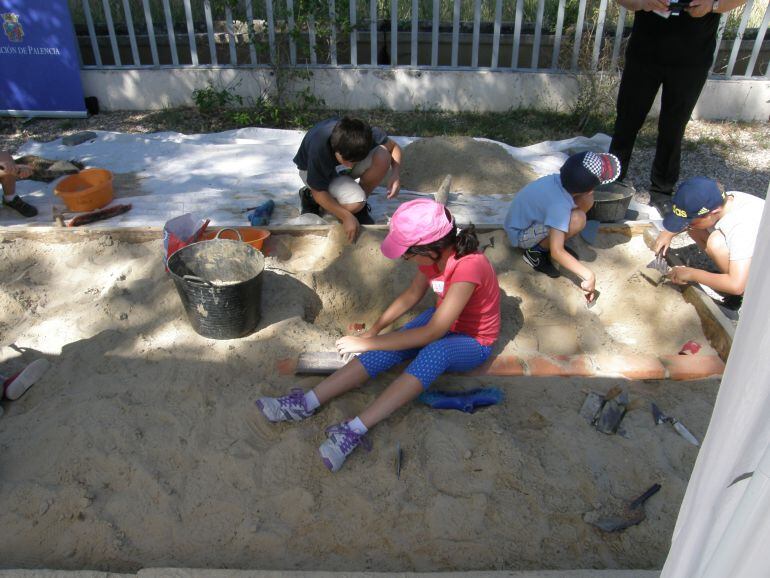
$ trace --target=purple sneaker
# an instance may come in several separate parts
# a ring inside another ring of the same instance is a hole
[[[335,472],[341,468],[345,460],[356,447],[361,444],[368,450],[372,448],[364,436],[357,433],[351,429],[347,423],[337,424],[326,429],[328,439],[321,444],[319,448],[319,452],[323,460],[324,464],[330,471]]]
[[[306,408],[303,389],[298,388],[293,388],[289,395],[276,398],[264,397],[257,400],[256,405],[269,421],[273,422],[290,421],[299,421],[311,416],[314,412]]]

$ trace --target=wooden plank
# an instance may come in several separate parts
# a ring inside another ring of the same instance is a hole
[[[448,200],[448,195],[451,188],[452,178],[451,174],[447,174],[443,180],[437,191],[434,196],[435,201],[440,204],[446,205]]]
[[[195,32],[192,11],[190,4],[190,0],[184,0],[184,6],[189,46],[191,57],[191,64],[194,66],[198,66],[199,62],[195,37]]]
[[[4,239],[17,239],[48,240],[52,242],[78,242],[86,238],[95,238],[106,235],[125,242],[145,242],[162,238],[163,228],[159,226],[133,227],[106,226],[72,229],[46,225],[42,226],[26,225],[24,226],[0,226],[0,236]],[[297,236],[312,234],[324,236],[328,235],[331,225],[326,226],[314,225],[276,225],[272,226],[261,227],[276,235],[283,234]],[[600,227],[600,232],[624,234],[630,236],[642,233],[651,227],[650,223],[632,224],[618,223],[620,224],[605,224]],[[481,233],[501,231],[501,225],[487,225],[481,224],[476,226],[476,230]],[[363,225],[366,230],[379,231],[388,231],[388,224]],[[68,212],[62,215],[68,218]]]
[[[94,25],[92,15],[91,13],[89,0],[82,0],[82,4],[89,33],[89,37],[96,65],[101,68],[102,62]]]
[[[328,375],[344,366],[345,362],[336,351],[329,351],[325,352],[310,352],[300,353],[295,370],[296,374],[323,375]]]
[[[210,65],[218,65],[215,37],[214,33],[212,13],[210,0],[204,0],[204,12],[206,24],[208,41],[210,56]]]
[[[565,8],[565,0],[559,0],[557,15],[556,31],[555,32],[554,43],[551,66],[552,69],[559,69],[558,65],[562,36]]]
[[[102,0],[104,13],[108,29],[109,37],[113,52],[114,62],[117,67],[122,66],[119,50],[117,42],[117,38],[112,17],[110,4],[108,0]]]
[[[24,239],[52,243],[73,243],[110,236],[117,241],[133,243],[140,243],[160,240],[162,236],[162,229],[157,227],[125,227],[121,228],[109,227],[105,228],[89,227],[81,227],[73,228],[53,226],[32,226],[28,227],[0,227],[0,239],[8,240],[17,239]]]
[[[502,0],[496,0],[495,9],[495,15],[493,31],[493,44],[491,62],[490,67],[494,69],[498,68],[499,60],[499,50],[501,30],[502,14]]]

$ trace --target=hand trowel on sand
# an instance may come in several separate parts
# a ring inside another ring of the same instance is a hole
[[[627,503],[619,507],[598,510],[586,513],[583,517],[584,521],[596,527],[605,532],[614,532],[621,531],[631,526],[636,525],[643,521],[647,517],[644,508],[644,503],[652,496],[660,490],[661,486],[657,483],[653,485],[641,495]]]
[[[639,269],[639,273],[655,286],[657,286],[661,283],[671,270],[671,269],[661,251],[659,251],[651,262],[647,264],[644,269]]]

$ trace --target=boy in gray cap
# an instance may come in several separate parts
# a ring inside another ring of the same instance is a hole
[[[726,306],[734,308],[740,307],[747,280],[765,201],[752,195],[736,191],[725,192],[717,181],[704,177],[694,177],[681,182],[674,196],[672,210],[663,218],[663,227],[654,244],[654,253],[665,255],[673,238],[684,230],[711,259],[721,272],[715,273],[691,267],[677,266],[670,271],[669,277],[674,283],[682,285],[693,282],[705,285],[729,296],[723,301]]]

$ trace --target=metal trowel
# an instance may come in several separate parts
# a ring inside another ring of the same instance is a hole
[[[664,415],[655,403],[651,403],[651,408],[656,425],[664,423],[670,423],[680,436],[690,443],[698,447],[700,445],[698,440],[678,419]]]
[[[595,526],[605,532],[614,532],[623,530],[631,526],[638,524],[646,518],[646,514],[644,508],[644,504],[647,500],[661,489],[660,484],[655,483],[641,495],[618,508],[606,509],[586,513],[583,517],[584,521]]]
[[[661,249],[651,262],[647,264],[645,269],[640,269],[639,272],[649,281],[654,285],[658,286],[670,272],[671,268],[668,264]]]

